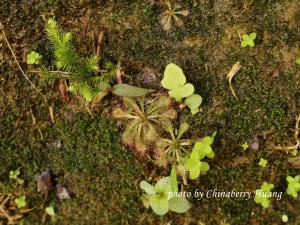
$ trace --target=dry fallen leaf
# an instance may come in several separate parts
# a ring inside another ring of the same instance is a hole
[[[100,31],[98,35],[97,42],[97,47],[96,54],[99,58],[100,57],[101,51],[104,41],[104,35],[105,35],[104,31]]]
[[[248,157],[244,156],[242,156],[234,158],[232,163],[231,164],[232,167],[237,167],[241,165],[248,164],[250,163],[250,159]]]
[[[49,112],[52,124],[53,123],[55,123],[54,114],[53,106],[49,106]]]
[[[70,100],[69,95],[67,89],[67,85],[65,80],[59,80],[58,87],[59,94],[61,98],[64,101],[62,102],[68,103]]]
[[[257,135],[254,135],[249,141],[249,143],[250,149],[254,150],[258,150],[259,148],[260,141]]]
[[[52,189],[53,189],[54,185],[54,182],[51,171],[48,169],[40,173],[37,177],[37,186],[38,192],[47,192]]]
[[[281,65],[277,67],[273,72],[271,78],[275,78],[278,77],[283,74],[283,69]]]
[[[295,157],[293,158],[289,158],[288,161],[289,166],[296,169],[300,169],[300,157]]]
[[[61,185],[60,183],[56,185],[56,195],[59,200],[63,200],[70,199],[70,194],[66,187],[62,184]]]
[[[227,79],[228,79],[231,91],[235,98],[237,98],[237,97],[233,88],[232,89],[232,85],[231,85],[233,77],[235,76],[240,69],[241,67],[239,60],[238,62],[237,62],[233,65],[231,69],[227,75]]]

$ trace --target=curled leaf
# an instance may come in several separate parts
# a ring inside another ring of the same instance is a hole
[[[237,97],[231,83],[232,83],[232,80],[233,78],[237,73],[240,69],[241,67],[240,62],[236,62],[232,67],[228,74],[227,73],[227,78],[229,82],[229,84],[231,91],[235,98],[237,98]]]

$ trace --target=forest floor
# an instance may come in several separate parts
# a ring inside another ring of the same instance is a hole
[[[300,67],[295,64],[295,59],[300,56],[300,2],[296,0],[194,0],[177,1],[183,8],[189,10],[190,14],[182,18],[184,23],[179,27],[174,24],[169,32],[164,31],[160,23],[161,15],[166,9],[166,5],[153,0],[49,0],[45,1],[33,0],[24,1],[10,0],[0,0],[0,19],[7,38],[20,64],[31,81],[40,89],[47,99],[47,104],[23,77],[5,41],[3,34],[0,35],[0,193],[15,196],[26,195],[29,210],[17,221],[22,225],[51,224],[50,218],[45,213],[45,207],[54,204],[57,216],[56,224],[66,225],[117,224],[145,224],[266,225],[276,225],[283,224],[281,217],[285,214],[290,218],[288,224],[295,225],[300,224],[300,199],[294,199],[286,193],[286,176],[299,174],[300,162],[289,163],[294,157],[288,152],[275,150],[274,145],[288,146],[294,144],[295,117],[300,114]],[[156,166],[146,158],[136,156],[121,143],[121,129],[110,116],[112,96],[105,98],[101,105],[90,114],[81,103],[66,104],[60,98],[55,86],[49,86],[42,81],[37,73],[32,73],[35,67],[26,65],[26,56],[32,49],[44,55],[42,61],[49,68],[54,68],[54,63],[51,48],[44,31],[45,19],[54,15],[63,30],[72,32],[78,51],[84,55],[95,53],[95,44],[99,31],[105,31],[105,40],[101,55],[101,62],[109,61],[120,62],[126,76],[130,78],[133,84],[140,85],[135,79],[146,71],[152,71],[160,81],[165,67],[169,63],[175,63],[182,68],[189,82],[194,84],[196,90],[203,98],[201,112],[193,116],[186,110],[178,120],[186,120],[190,125],[187,137],[202,137],[218,131],[213,147],[216,157],[209,161],[211,168],[208,173],[190,184],[187,189],[191,191],[198,189],[205,191],[216,188],[223,191],[237,190],[254,192],[265,181],[275,184],[274,191],[283,192],[281,200],[272,199],[272,205],[265,210],[252,199],[220,198],[198,200],[194,198],[189,199],[193,206],[186,214],[168,213],[165,217],[156,216],[151,209],[145,209],[140,199],[142,192],[138,185],[141,180],[154,181],[170,172]],[[37,192],[36,175],[46,169],[51,169],[57,182],[63,183],[72,194],[71,199],[63,201],[56,200],[55,193],[43,194]],[[256,32],[255,48],[241,48],[239,34]],[[226,75],[238,60],[242,68],[235,76],[232,83],[238,98],[232,96]],[[22,186],[9,179],[9,172],[17,169],[21,171],[20,177],[25,181]],[[259,139],[259,150],[249,148],[243,152],[242,144]],[[268,166],[263,168],[258,165],[260,158],[268,159]],[[53,109],[55,121],[50,121],[49,106]],[[7,224],[7,219],[0,217],[0,224]],[[22,215],[19,210],[10,211]]]

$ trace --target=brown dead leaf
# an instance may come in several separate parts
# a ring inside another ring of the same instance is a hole
[[[108,89],[101,91],[97,94],[93,100],[90,105],[91,108],[95,108],[101,101],[104,97],[110,93],[110,90]]]
[[[60,96],[63,101],[63,102],[68,103],[70,100],[69,95],[67,89],[67,85],[65,80],[61,80],[60,78],[58,85],[58,89],[59,93]]]
[[[100,31],[98,35],[97,43],[97,47],[96,54],[99,58],[100,56],[101,51],[104,41],[104,33],[105,35],[104,31]]]
[[[232,167],[237,167],[241,165],[249,164],[250,163],[250,159],[248,157],[244,156],[242,156],[234,158],[232,163],[231,164]]]
[[[232,83],[232,80],[235,75],[236,75],[239,70],[240,70],[241,66],[239,61],[237,61],[232,67],[228,74],[227,73],[227,78],[229,82],[229,84],[231,91],[235,98],[237,98],[237,97],[231,83]]]
[[[295,168],[296,169],[300,169],[300,156],[298,157],[290,158],[288,159],[288,163],[289,167]]]
[[[250,147],[250,149],[254,150],[258,150],[259,149],[260,141],[259,137],[257,135],[253,135],[248,142]]]
[[[279,65],[273,72],[271,78],[275,78],[281,76],[283,73],[283,69],[282,65]]]
[[[53,179],[51,171],[48,169],[44,171],[37,176],[37,186],[38,192],[48,192],[48,191],[53,189],[54,185],[54,179]]]
[[[71,197],[69,192],[66,187],[62,184],[60,184],[60,183],[56,185],[56,195],[59,200],[63,200],[70,199]]]
[[[49,112],[52,124],[53,123],[55,123],[54,113],[53,106],[49,106]]]

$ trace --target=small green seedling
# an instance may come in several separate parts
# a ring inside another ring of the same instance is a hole
[[[296,64],[300,66],[300,57],[296,59],[295,62]]]
[[[34,64],[39,64],[39,62],[42,58],[42,56],[38,53],[34,51],[32,51],[28,54],[27,55],[27,64],[33,65]]]
[[[185,166],[186,170],[189,171],[189,175],[190,179],[196,179],[200,176],[201,172],[207,172],[209,169],[209,164],[206,162],[200,161],[205,157],[212,158],[214,157],[214,153],[211,147],[212,143],[213,143],[216,132],[214,132],[212,136],[209,136],[205,137],[200,141],[196,142],[191,153],[185,162],[184,166]]]
[[[274,187],[274,185],[270,183],[264,182],[261,187],[260,189],[256,189],[255,200],[254,198],[255,203],[260,204],[261,204],[263,208],[268,208],[270,206],[270,202],[269,198],[271,197],[271,191]]]
[[[20,170],[18,169],[14,171],[10,171],[9,176],[10,179],[12,180],[16,180],[19,184],[23,184],[24,182],[24,180],[18,177],[20,174]]]
[[[255,43],[254,40],[255,40],[257,36],[255,32],[252,33],[248,35],[249,34],[246,34],[242,35],[241,47],[246,47],[248,46],[252,48],[255,47]]]
[[[190,126],[186,123],[181,123],[179,129],[174,129],[171,123],[169,123],[164,126],[164,129],[170,134],[171,138],[161,138],[157,143],[159,149],[163,150],[164,154],[165,154],[167,159],[171,164],[175,162],[176,162],[180,163],[182,158],[185,153],[188,153],[193,143],[190,139],[182,138],[187,131],[189,127]]]
[[[266,159],[262,158],[260,158],[259,165],[262,167],[266,167],[266,166],[268,162]]]
[[[168,64],[164,72],[164,77],[161,82],[162,86],[166,89],[169,90],[168,94],[178,102],[181,102],[183,98],[188,98],[185,100],[185,104],[192,110],[190,111],[194,114],[196,113],[200,110],[198,109],[202,102],[202,99],[200,95],[194,94],[194,88],[193,84],[189,83],[186,83],[186,78],[181,68],[175,64],[172,63]]]
[[[151,207],[155,214],[160,215],[164,215],[170,210],[174,212],[180,213],[184,213],[188,211],[190,207],[189,202],[183,197],[178,197],[176,190],[171,187],[176,185],[172,181],[174,178],[174,172],[172,173],[173,178],[169,177],[171,176],[161,178],[154,186],[145,181],[140,181],[140,188],[144,190],[148,194],[143,194],[142,199],[144,206],[147,208]]]
[[[300,190],[300,175],[295,176],[294,178],[290,176],[287,176],[286,181],[287,179],[288,185],[287,190],[286,190],[288,194],[292,196],[292,197],[296,199],[298,197],[298,193]]]
[[[15,204],[16,204],[18,209],[24,208],[27,204],[26,200],[26,196],[24,195],[22,196],[21,196],[15,199]]]
[[[242,150],[246,151],[249,147],[249,146],[247,142],[246,142],[240,146],[244,149]]]

